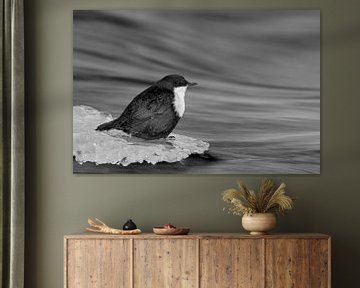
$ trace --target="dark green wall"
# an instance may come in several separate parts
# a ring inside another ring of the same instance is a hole
[[[360,231],[359,214],[360,192],[360,137],[359,132],[360,84],[360,1],[271,0],[211,1],[102,0],[34,0],[25,2],[26,14],[26,122],[26,162],[26,287],[41,288],[60,288],[63,284],[63,234],[83,231],[88,216],[98,217],[115,226],[119,226],[129,217],[133,218],[140,227],[148,232],[153,225],[171,222],[180,225],[190,225],[194,231],[229,232],[241,231],[240,218],[229,215],[222,211],[223,204],[220,199],[220,191],[233,185],[236,178],[241,178],[251,185],[258,184],[263,175],[249,176],[234,175],[214,176],[170,176],[72,175],[72,9],[166,8],[243,9],[320,9],[322,18],[321,85],[321,175],[304,176],[298,175],[290,176],[274,175],[273,180],[287,182],[289,193],[299,197],[294,211],[279,220],[278,232],[323,232],[333,236],[333,287],[359,287]]]

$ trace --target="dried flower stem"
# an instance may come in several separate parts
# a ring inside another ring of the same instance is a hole
[[[256,213],[266,213],[283,214],[287,210],[293,209],[294,204],[293,199],[285,194],[285,183],[281,183],[279,187],[275,190],[273,190],[274,184],[272,180],[264,178],[260,185],[258,195],[253,191],[247,188],[244,182],[238,180],[238,189],[233,188],[225,190],[222,195],[223,201],[230,203],[231,206],[228,211],[234,215],[238,215],[240,216],[244,214],[249,215]]]

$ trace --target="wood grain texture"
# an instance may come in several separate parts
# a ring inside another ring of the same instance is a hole
[[[200,287],[205,287],[234,288],[239,287],[258,288],[263,287],[262,270],[263,272],[263,253],[262,240],[258,239],[210,239],[206,240],[202,240],[200,247]]]
[[[148,234],[128,236],[106,235],[66,235],[64,243],[64,288],[97,287],[138,288],[157,287],[214,288],[237,288],[266,288],[298,287],[305,288],[330,288],[331,284],[330,243],[330,237],[322,234],[306,234],[272,235],[252,236],[241,234],[207,234],[203,233],[181,236],[160,236]]]
[[[64,247],[63,256],[64,260],[63,283],[64,288],[65,288],[69,287],[68,282],[68,268],[69,264],[68,253],[69,244],[68,240],[69,241],[65,236],[64,238]]]
[[[67,239],[67,270],[65,284],[66,288],[114,288],[127,288],[131,287],[131,253],[130,240],[75,240],[71,240]]]
[[[170,238],[167,239],[134,240],[134,286],[135,288],[176,287],[197,288],[197,241],[192,239],[174,239]]]
[[[266,269],[266,288],[286,288],[290,287],[295,288],[300,288],[309,287],[310,278],[309,274],[310,266],[310,254],[309,247],[310,241],[305,239],[286,239],[288,240],[280,239],[277,240],[273,239],[266,239],[266,253],[265,257],[266,259],[265,265]]]
[[[331,237],[325,234],[313,233],[301,233],[277,234],[255,235],[251,235],[248,233],[191,233],[187,235],[157,235],[153,233],[144,233],[137,235],[110,235],[106,234],[85,232],[85,233],[74,234],[66,235],[65,238],[68,239],[169,239],[170,236],[172,240],[173,239],[207,239],[211,238],[218,239],[328,239]]]
[[[329,244],[327,240],[321,239],[314,239],[310,241],[310,287],[315,288],[328,288],[329,272],[330,274]]]

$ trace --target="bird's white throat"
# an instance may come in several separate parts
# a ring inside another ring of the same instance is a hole
[[[181,87],[175,87],[174,90],[174,101],[173,103],[175,111],[178,115],[180,117],[182,117],[185,111],[185,95],[187,88],[187,86],[183,86]]]

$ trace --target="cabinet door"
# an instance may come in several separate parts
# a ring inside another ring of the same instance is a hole
[[[185,288],[197,287],[197,240],[191,239],[140,239],[134,241],[134,288],[159,288],[187,287]]]
[[[264,283],[263,242],[259,239],[204,239],[200,241],[200,287],[225,288],[258,288],[263,287]]]
[[[101,239],[97,240],[93,239],[68,239],[66,252],[67,254],[67,268],[65,278],[65,287],[70,288],[127,288],[131,287],[131,249],[130,240],[115,240]]]
[[[301,288],[308,287],[309,279],[309,240],[303,239],[266,239],[266,287],[269,288],[273,287],[276,288],[285,288],[289,287],[296,288],[296,287]]]
[[[330,259],[330,240],[326,239],[312,239],[310,242],[310,288],[325,288],[330,287],[330,264],[331,266]]]

